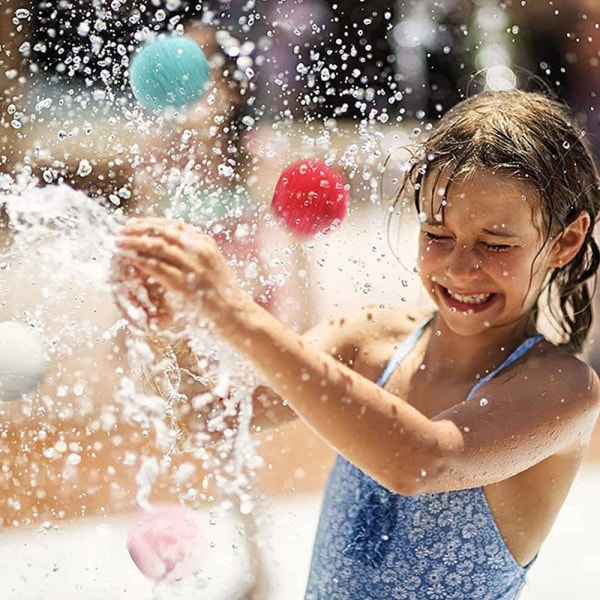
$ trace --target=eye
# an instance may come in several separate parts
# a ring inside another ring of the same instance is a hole
[[[437,243],[450,239],[450,237],[432,233],[427,231],[423,231],[421,232],[424,237],[431,242]]]
[[[487,250],[491,252],[504,252],[512,248],[512,246],[504,244],[492,244],[484,242],[482,242],[483,245],[486,249]]]

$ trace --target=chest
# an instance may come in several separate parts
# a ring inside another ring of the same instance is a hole
[[[430,369],[419,360],[409,356],[392,373],[385,386],[387,390],[401,398],[427,417],[431,418],[466,400],[469,394],[476,383],[474,379],[464,377],[459,373],[454,373],[443,375],[436,370]]]
[[[431,418],[466,400],[478,380],[476,372],[472,367],[467,374],[455,364],[451,357],[444,359],[442,365],[425,358],[427,348],[426,337],[417,340],[400,359],[384,385],[385,389],[405,401],[427,417]],[[378,381],[392,357],[406,344],[406,337],[398,339],[382,336],[381,338],[371,337],[368,344],[364,344],[356,357],[356,362],[352,365],[355,370],[372,381]],[[484,374],[490,372],[483,369]]]

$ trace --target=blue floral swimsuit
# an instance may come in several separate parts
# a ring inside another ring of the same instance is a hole
[[[515,600],[523,589],[526,574],[532,563],[524,568],[516,562],[502,538],[487,503],[482,487],[446,492],[404,496],[389,491],[339,455],[331,471],[324,498],[313,554],[305,600]],[[393,372],[410,351],[431,319],[431,316],[398,349],[379,378],[378,384],[384,386]],[[535,335],[526,340],[496,369],[477,383],[468,395],[467,400],[486,382],[526,353],[544,337]]]

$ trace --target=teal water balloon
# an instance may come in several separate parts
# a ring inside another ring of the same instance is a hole
[[[178,35],[168,35],[144,44],[132,58],[129,71],[130,84],[135,97],[146,108],[156,111],[161,111],[170,107],[181,108],[193,103],[201,97],[207,88],[209,77],[209,66],[205,54],[197,43],[189,37]]]

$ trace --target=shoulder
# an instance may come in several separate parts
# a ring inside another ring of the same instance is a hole
[[[355,361],[359,355],[369,354],[374,347],[379,347],[389,356],[394,345],[407,337],[420,323],[427,315],[414,309],[404,307],[366,306],[348,313],[341,313],[330,317],[314,327],[305,334],[306,339],[348,364]]]
[[[572,353],[547,341],[543,340],[525,355],[526,360],[524,364],[527,370],[535,371],[537,375],[545,375],[553,381],[567,382],[573,385],[581,384],[589,379],[597,382],[597,377],[594,370],[585,362]]]
[[[470,442],[474,448],[488,447],[495,453],[501,453],[499,445],[506,444],[505,450],[510,452],[512,459],[522,461],[518,472],[559,453],[575,451],[580,452],[588,443],[598,418],[600,403],[600,388],[597,376],[593,369],[576,357],[544,341],[538,344],[519,360],[485,383],[470,400],[455,406],[438,416],[437,420],[447,419],[467,425],[471,431]]]
[[[496,383],[492,380],[491,384],[510,396],[536,409],[540,418],[546,415],[559,419],[558,415],[582,419],[592,427],[595,423],[600,405],[600,383],[597,375],[591,367],[572,354],[547,342],[543,341],[528,353],[515,367],[514,371],[509,369],[498,377]]]
[[[560,395],[561,399],[580,400],[585,403],[596,405],[600,402],[600,382],[594,369],[576,356],[562,348],[558,348],[547,342],[542,342],[536,352],[532,353],[526,364],[527,369],[539,383],[537,384],[553,389],[553,395]]]

